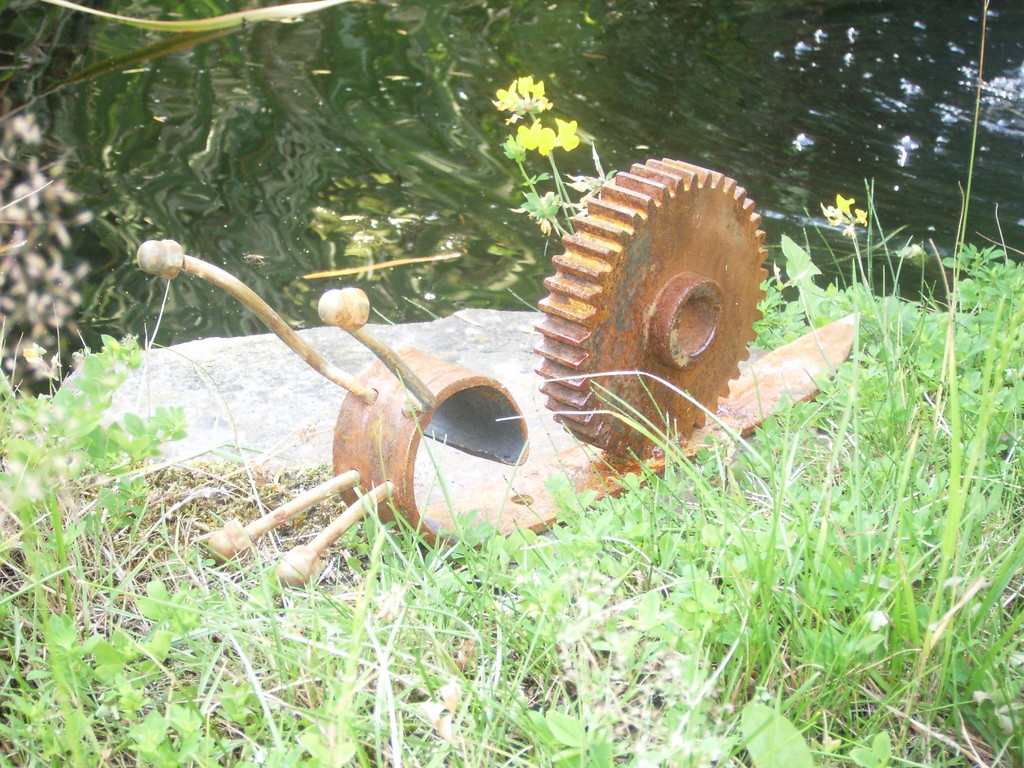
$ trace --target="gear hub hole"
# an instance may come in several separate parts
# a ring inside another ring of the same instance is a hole
[[[648,340],[653,354],[664,364],[681,370],[691,366],[711,345],[715,338],[723,307],[721,290],[715,281],[687,272],[675,276],[664,286],[655,303],[655,308],[649,324]]]

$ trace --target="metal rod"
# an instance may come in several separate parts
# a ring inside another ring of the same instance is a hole
[[[136,259],[143,270],[171,279],[181,270],[203,278],[229,293],[260,318],[263,323],[314,369],[334,383],[349,391],[365,403],[372,404],[378,393],[354,377],[333,365],[299,336],[264,300],[232,274],[201,259],[185,254],[177,242],[170,240],[144,242],[139,249]],[[375,335],[364,327],[365,315],[355,322],[342,321],[323,311],[325,302],[321,299],[321,317],[345,330],[374,354],[389,371],[397,377],[418,402],[419,410],[432,411],[436,404],[432,392],[416,374],[394,351]],[[331,291],[324,295],[338,294],[332,298],[344,304],[343,291]],[[359,294],[362,304],[366,304],[365,294],[355,289],[345,289]],[[329,306],[334,307],[335,302],[328,301]]]
[[[349,332],[354,338],[368,348],[419,402],[420,409],[424,411],[431,411],[435,408],[436,402],[434,396],[426,385],[396,353],[368,329],[364,327]]]
[[[351,375],[331,363],[305,341],[264,301],[242,282],[226,271],[195,257],[185,255],[182,269],[207,280],[228,292],[259,317],[261,321],[308,364],[322,375],[368,404],[375,400],[376,392]]]
[[[284,586],[296,587],[305,583],[320,570],[320,559],[326,549],[369,512],[375,512],[380,502],[393,492],[393,484],[389,481],[375,487],[367,494],[358,496],[357,500],[329,525],[320,532],[309,544],[299,545],[290,550],[280,560],[277,572],[280,581]]]
[[[392,492],[393,486],[390,481],[377,486],[365,495],[360,495],[355,503],[349,506],[347,510],[319,533],[308,545],[321,553],[325,550],[368,512],[375,512],[379,503]]]
[[[236,520],[231,520],[211,535],[208,544],[218,560],[226,561],[253,547],[256,540],[293,517],[340,491],[355,487],[360,481],[359,471],[352,470],[336,476],[303,493],[263,516],[243,526]]]
[[[180,269],[203,278],[226,291],[259,317],[262,322],[310,366],[330,381],[347,390],[367,404],[373,403],[377,393],[353,376],[343,371],[330,362],[299,336],[269,305],[247,286],[228,272],[195,257],[184,254],[179,244],[171,240],[145,242],[138,249],[137,260],[140,267],[145,271],[172,279]]]

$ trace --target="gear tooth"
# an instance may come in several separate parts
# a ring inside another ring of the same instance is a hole
[[[632,234],[631,229],[622,226],[614,222],[594,217],[586,216],[574,220],[577,232],[598,240],[603,240],[611,244],[620,246],[624,245]]]
[[[648,196],[623,186],[618,186],[614,181],[610,181],[601,188],[601,200],[609,201],[620,207],[632,210],[645,222],[651,217],[651,213],[657,206],[656,202]]]
[[[582,302],[592,302],[603,290],[601,285],[566,273],[559,272],[543,280],[544,284],[552,294],[558,293],[570,300]]]
[[[713,395],[715,403],[720,398],[728,396],[730,389],[730,383],[740,375],[739,363],[749,358],[749,349],[741,354],[741,356],[737,363],[730,372],[719,391]]]
[[[710,190],[714,190],[718,188],[725,177],[720,172],[705,169],[701,169],[697,174],[697,184],[698,188]]]
[[[695,175],[693,173],[686,164],[665,159],[661,160],[650,159],[645,165],[649,168],[669,175],[677,177],[685,184]]]
[[[596,198],[588,201],[588,215],[595,216],[612,221],[629,229],[631,236],[647,217],[629,207],[620,206],[608,200],[601,198]]]
[[[594,418],[595,414],[578,414],[567,412],[561,412],[556,415],[556,419],[570,430],[581,441],[594,445],[600,448],[606,447],[606,440],[602,440],[602,434],[605,430],[603,421]]]
[[[616,263],[621,254],[621,248],[601,240],[578,233],[573,235],[566,235],[563,239],[563,244],[566,248],[567,253],[581,254],[590,258],[612,264]],[[583,217],[576,220],[577,224]]]
[[[681,172],[693,176],[699,171],[706,170],[692,164],[677,160],[668,158],[663,158],[659,161],[653,161],[660,165],[671,169],[676,172]]]
[[[677,172],[667,171],[652,167],[650,163],[645,164],[635,164],[631,167],[630,174],[647,180],[659,183],[669,190],[669,194],[676,194],[677,190],[682,179],[681,175]]]
[[[698,174],[699,181],[697,186],[711,190],[718,189],[726,177],[721,173],[714,171],[705,171],[705,175]]]
[[[617,185],[614,179],[602,187],[599,199],[609,201],[619,206],[633,210],[646,219],[650,217],[652,211],[655,207],[655,201],[649,196]]]
[[[576,371],[590,356],[589,352],[576,346],[559,341],[549,337],[543,337],[535,347],[535,352],[545,358]]]
[[[606,260],[568,251],[564,255],[553,256],[552,263],[557,269],[585,279],[600,282],[611,270],[611,266]]]
[[[593,396],[589,390],[580,390],[569,388],[555,381],[547,381],[541,386],[540,391],[553,401],[559,403],[563,406],[575,408],[579,410],[591,410]]]
[[[539,306],[542,310],[564,319],[592,329],[595,323],[597,312],[596,308],[584,302],[578,301],[556,294],[552,294],[540,301]]]
[[[646,179],[631,173],[618,173],[614,179],[616,186],[622,187],[648,196],[654,200],[656,204],[661,205],[664,199],[667,189],[666,185],[659,181],[650,179]]]
[[[698,188],[703,188],[708,185],[709,181],[712,188],[717,184],[715,178],[723,178],[722,174],[705,168],[681,161],[668,159],[663,159],[661,163],[667,165],[676,170],[684,175],[684,187],[688,190],[695,186]]]
[[[563,386],[571,389],[589,392],[587,385],[588,379],[583,376],[573,376],[573,371],[567,369],[555,362],[545,358],[535,367],[535,371],[543,378],[547,380],[557,379],[559,384]]]
[[[565,343],[579,346],[585,343],[592,335],[592,331],[584,326],[571,322],[559,317],[546,315],[542,323],[536,326],[536,330],[545,336]]]

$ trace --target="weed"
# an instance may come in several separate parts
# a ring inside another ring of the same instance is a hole
[[[75,332],[73,313],[81,300],[75,285],[85,274],[84,264],[66,269],[62,255],[69,245],[68,227],[84,223],[89,218],[87,213],[68,214],[78,199],[66,186],[60,164],[45,167],[36,155],[42,140],[41,132],[31,115],[17,115],[0,123],[0,364],[16,383],[23,378],[48,380],[58,376],[62,351],[66,351],[69,336]]]

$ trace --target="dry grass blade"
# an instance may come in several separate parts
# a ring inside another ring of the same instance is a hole
[[[303,279],[331,278],[345,276],[411,264],[432,262],[450,260],[460,257],[462,253],[446,253],[423,257],[414,257],[399,259],[356,267],[325,271],[303,275]]]
[[[934,728],[908,715],[906,711],[902,711],[883,700],[881,694],[873,684],[859,686],[861,690],[878,704],[897,717],[906,721],[911,728],[926,737],[934,739],[963,757],[979,768],[992,768],[992,754],[984,758],[977,753],[976,742],[973,738],[969,738],[967,742],[969,749],[960,744],[954,739],[940,732]]]
[[[42,1],[72,10],[83,12],[131,26],[170,32],[201,32],[230,29],[261,21],[289,19],[315,12],[344,3],[359,2],[367,2],[367,0],[315,0],[311,2],[302,2],[235,12],[205,19],[174,21],[148,20],[114,14],[94,9],[66,0],[44,0]]]

